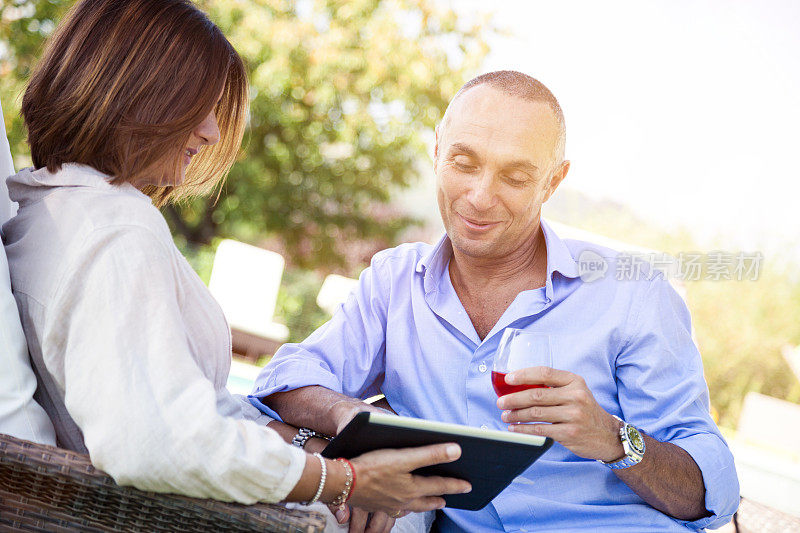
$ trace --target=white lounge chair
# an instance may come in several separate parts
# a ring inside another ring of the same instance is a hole
[[[262,355],[270,355],[283,343],[288,339],[289,332],[287,326],[273,321],[284,265],[284,258],[278,253],[226,238],[219,245],[216,252],[209,284],[209,289],[220,304],[232,330],[234,353],[249,359],[255,359]]]
[[[754,392],[746,394],[735,438],[728,440],[735,458],[743,497],[794,516],[800,525],[800,434],[800,405]]]
[[[357,279],[348,278],[337,274],[331,274],[326,277],[321,287],[316,300],[318,306],[327,312],[331,315],[335,313],[339,306],[344,303],[355,289],[358,283]]]
[[[799,382],[800,380],[800,346],[795,346],[785,345],[782,350],[782,354],[785,360],[792,370],[796,377]]]

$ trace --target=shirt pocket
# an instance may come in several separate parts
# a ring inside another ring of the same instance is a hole
[[[519,475],[513,482],[494,499],[492,503],[503,527],[505,532],[535,531],[536,519],[536,512],[532,504],[532,496],[537,490],[535,479]]]

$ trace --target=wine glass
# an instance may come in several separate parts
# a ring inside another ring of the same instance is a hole
[[[505,381],[506,374],[523,368],[539,366],[552,367],[552,359],[549,334],[531,332],[514,328],[506,328],[502,336],[493,362],[492,385],[497,395],[501,396],[533,388],[546,388],[544,384],[509,385]]]

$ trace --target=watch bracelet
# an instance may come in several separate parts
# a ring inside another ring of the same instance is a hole
[[[329,441],[332,438],[328,436],[306,427],[300,427],[292,439],[291,444],[304,449],[305,446],[310,439],[315,437],[322,438]]]
[[[603,461],[598,459],[599,462],[612,469],[622,469],[637,465],[643,458],[644,448],[641,453],[634,449],[626,430],[628,426],[633,427],[641,437],[642,433],[638,428],[629,424],[616,415],[612,415],[616,420],[620,422],[619,432],[620,440],[626,453],[620,460],[609,462]],[[633,449],[633,455],[626,450]],[[645,445],[643,439],[641,444]],[[625,445],[627,442],[627,448]]]

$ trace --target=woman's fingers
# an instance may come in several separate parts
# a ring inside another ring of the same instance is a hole
[[[459,458],[461,454],[461,447],[454,443],[446,443],[405,449],[396,452],[399,460],[397,462],[398,467],[407,472],[410,472],[419,468],[432,465],[451,462]]]
[[[364,533],[367,526],[367,523],[370,515],[368,511],[355,507],[351,509],[348,533]]]
[[[419,492],[423,497],[430,496],[434,496],[448,494],[461,494],[471,492],[471,486],[467,481],[457,479],[437,476],[414,476],[413,481]]]
[[[393,525],[394,520],[389,517],[386,513],[380,512],[376,512],[371,514],[366,529],[366,533],[384,533],[384,531],[387,531],[387,524],[391,521]]]
[[[445,506],[445,498],[429,496],[415,499],[406,506],[406,511],[415,512],[424,512],[441,509]]]
[[[442,477],[426,477],[411,475],[410,472],[423,467],[453,461],[460,457],[461,449],[457,444],[449,443],[397,450],[380,450],[367,453],[352,460],[359,482],[353,494],[352,504],[374,511],[381,510],[392,513],[399,509],[410,511],[426,511],[443,507],[445,501],[441,498],[434,498],[446,494],[457,494],[469,492],[472,486],[464,480]]]
[[[328,506],[330,510],[334,515],[336,519],[339,524],[343,524],[347,523],[350,518],[351,510],[349,506],[334,506],[330,504]]]

